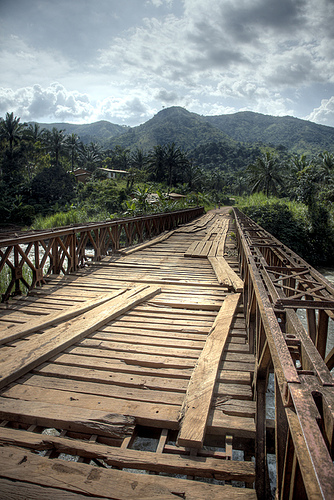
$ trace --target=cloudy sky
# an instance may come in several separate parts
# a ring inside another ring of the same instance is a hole
[[[90,123],[101,119],[132,126],[145,122],[164,107],[179,106],[203,115],[216,115],[248,110],[275,115],[291,115],[334,127],[334,0],[0,0],[0,117],[12,111],[24,121]]]

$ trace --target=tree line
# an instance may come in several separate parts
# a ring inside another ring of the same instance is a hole
[[[199,168],[181,149],[174,144],[159,145],[146,152],[139,148],[133,151],[119,146],[112,148],[103,148],[96,141],[85,145],[76,134],[66,134],[64,130],[54,128],[50,131],[42,128],[37,123],[31,124],[21,123],[19,118],[8,112],[4,119],[0,118],[0,186],[3,194],[0,209],[2,221],[20,222],[20,212],[23,223],[27,223],[37,213],[51,212],[53,204],[58,209],[69,203],[75,198],[77,189],[73,173],[77,168],[82,168],[92,173],[92,178],[95,182],[104,178],[102,168],[128,171],[127,192],[131,193],[136,182],[160,183],[168,190],[177,186],[180,192],[201,191],[212,191],[221,192],[224,184],[223,176],[218,168],[208,174],[203,168]]]
[[[175,190],[182,194],[201,193],[209,198],[213,204],[227,200],[227,196],[246,196],[257,192],[302,203],[308,212],[308,222],[314,234],[329,255],[331,242],[334,194],[334,154],[326,151],[314,157],[291,154],[284,148],[275,149],[258,144],[248,145],[239,145],[234,149],[230,144],[212,142],[186,153],[174,143],[157,145],[148,151],[138,148],[133,151],[124,147],[104,148],[97,143],[84,144],[76,134],[66,134],[64,130],[54,128],[50,131],[35,124],[22,123],[13,113],[7,113],[5,117],[0,119],[0,186],[2,193],[0,204],[0,215],[2,222],[28,224],[39,214],[48,214],[74,205],[81,206],[86,203],[94,215],[94,205],[106,208],[109,213],[134,210],[132,200],[134,191],[142,211],[147,208],[148,185],[154,183],[156,192]],[[128,171],[126,186],[119,189],[114,181],[103,180],[104,174],[100,167]],[[90,182],[86,186],[77,184],[73,172],[79,167],[92,173]]]

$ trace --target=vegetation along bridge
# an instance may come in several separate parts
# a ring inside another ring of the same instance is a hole
[[[241,212],[226,208],[204,214],[201,208],[174,213],[129,219],[23,235],[2,235],[0,270],[9,277],[4,291],[0,322],[0,499],[102,499],[143,500],[271,498],[276,487],[276,498],[334,498],[333,438],[334,398],[333,376],[334,354],[329,333],[334,317],[334,289],[322,275]],[[23,288],[31,289],[28,295],[18,295]]]

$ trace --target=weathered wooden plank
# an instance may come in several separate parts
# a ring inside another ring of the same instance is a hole
[[[74,381],[77,380],[89,381],[104,384],[121,386],[123,388],[140,388],[162,392],[171,391],[185,394],[188,383],[188,379],[179,379],[168,377],[142,375],[121,373],[117,370],[112,372],[95,368],[94,369],[78,367],[71,365],[61,365],[48,362],[36,368],[33,372],[50,377],[57,377],[70,379]]]
[[[212,243],[212,245],[207,255],[207,256],[214,257],[216,256],[218,245],[218,241],[216,240],[215,239]]]
[[[55,363],[62,365],[67,365],[75,367],[82,367],[94,369],[101,369],[114,372],[132,374],[136,374],[141,376],[164,377],[182,379],[190,379],[192,371],[193,365],[189,366],[184,366],[177,368],[169,367],[160,362],[146,366],[134,363],[127,362],[119,359],[113,359],[87,355],[87,350],[83,350],[83,353],[76,352],[75,354],[67,353],[63,353],[49,360]]]
[[[229,383],[221,384],[215,386],[215,395],[223,396],[227,396],[229,398],[234,398],[243,400],[247,400],[251,401],[253,396],[252,394],[252,390],[250,385],[245,385]]]
[[[122,438],[133,432],[135,422],[134,417],[121,414],[107,412],[99,410],[76,407],[57,404],[53,401],[54,404],[45,402],[41,399],[37,401],[22,401],[14,399],[0,397],[0,415],[2,420],[15,421],[21,423],[27,423],[31,425],[40,425],[46,427],[53,427],[61,429],[118,438]]]
[[[203,250],[206,245],[207,241],[205,237],[204,239],[202,239],[193,251],[191,255],[191,257],[196,258],[206,257],[206,253],[204,254],[203,255]]]
[[[128,365],[144,366],[154,368],[169,368],[184,369],[193,368],[196,362],[195,358],[167,356],[138,353],[136,354],[123,351],[118,351],[99,349],[97,348],[91,349],[79,346],[77,347],[71,347],[64,352],[81,355],[90,356],[104,357],[111,360],[112,358],[114,362],[126,363]]]
[[[73,390],[62,390],[32,386],[25,384],[16,384],[3,392],[0,399],[1,403],[0,408],[6,406],[4,401],[7,397],[11,400],[16,399],[19,407],[25,403],[35,403],[36,416],[38,416],[38,405],[42,402],[55,407],[57,409],[63,409],[64,413],[71,414],[71,410],[77,409],[78,413],[82,409],[93,411],[96,407],[102,412],[133,416],[138,424],[155,427],[178,428],[177,420],[181,404],[176,405],[161,403],[153,403],[142,401],[134,401],[91,394],[80,393]]]
[[[178,419],[180,411],[180,406],[155,403],[142,403],[138,405],[134,402],[103,397],[49,389],[48,390],[16,384],[11,389],[7,389],[5,393],[7,397],[0,397],[0,419],[61,429],[107,436],[111,437],[109,417],[120,418],[124,415],[130,415],[135,418],[135,422],[147,426],[174,429],[179,429]],[[219,435],[232,434],[236,436],[253,439],[255,435],[255,428],[254,419],[240,416],[233,416],[226,414],[221,410],[212,408],[209,413],[207,429],[208,434]],[[102,405],[107,409],[102,411]],[[116,431],[112,432],[117,437]]]
[[[171,305],[160,306],[160,305],[155,303],[154,299],[153,299],[146,304],[148,305],[142,306],[140,305],[136,307],[136,311],[138,315],[143,314],[147,315],[147,313],[152,314],[158,315],[162,317],[170,317],[177,316],[181,314],[183,318],[190,319],[194,318],[196,319],[211,320],[213,321],[217,315],[212,311],[208,310],[203,310],[199,311],[191,307],[190,308],[184,307],[182,311],[180,311],[180,308],[176,308]],[[132,310],[128,313],[131,314]]]
[[[225,284],[228,279],[236,293],[243,291],[243,282],[240,277],[236,274],[226,261],[224,257],[219,256],[217,257],[208,257],[208,261],[209,260],[213,268],[219,282]]]
[[[203,247],[200,254],[200,257],[207,257],[207,256],[209,253],[213,243],[212,241],[207,241]]]
[[[68,491],[88,495],[99,496],[104,498],[122,500],[142,500],[155,499],[172,500],[176,497],[188,498],[186,500],[199,500],[208,497],[212,500],[220,500],[225,494],[229,499],[256,498],[255,490],[236,488],[229,486],[215,485],[193,481],[156,475],[137,474],[115,469],[101,469],[83,463],[67,462],[57,459],[49,460],[21,448],[3,447],[0,450],[0,463],[1,473],[4,478],[23,481],[44,486],[56,488],[60,487]]]
[[[29,371],[36,366],[80,339],[88,335],[105,324],[141,302],[150,298],[160,292],[160,289],[155,287],[136,287],[126,292],[120,297],[113,298],[104,304],[99,306],[92,311],[88,311],[83,317],[80,316],[71,320],[58,328],[48,330],[37,338],[34,339],[15,349],[15,355],[1,360],[0,367],[1,378],[0,381],[0,388],[6,385]]]
[[[199,244],[200,244],[200,240],[197,240],[192,242],[184,254],[184,257],[191,257],[194,251]]]
[[[186,301],[185,299],[179,298],[179,300],[170,298],[168,299],[161,297],[161,299],[155,300],[154,303],[155,304],[163,306],[164,305],[168,306],[198,310],[218,311],[222,305],[223,297],[220,301],[214,300],[210,300],[206,299],[198,300],[195,298],[190,298]]]
[[[119,321],[130,323],[135,323],[139,324],[143,323],[147,325],[152,325],[152,326],[156,324],[170,326],[178,325],[182,327],[193,326],[205,328],[211,328],[212,324],[212,320],[196,320],[196,316],[191,320],[183,319],[182,314],[178,317],[170,318],[160,318],[156,316],[151,316],[147,315],[146,317],[134,314],[132,315],[126,315],[125,317],[119,318]]]
[[[126,350],[126,353],[135,355],[148,354],[154,355],[157,351],[157,346],[137,343],[135,344],[131,344],[123,342],[115,342],[108,340],[104,340],[97,338],[89,338],[81,340],[80,345],[82,347],[104,349],[102,350],[122,352]],[[165,346],[161,343],[161,344],[158,350],[160,356],[169,356],[177,358],[187,358],[196,360],[201,352],[197,349],[189,348],[180,349],[179,347]]]
[[[24,447],[35,450],[42,450],[53,449],[59,453],[77,455],[87,458],[96,458],[105,462],[109,465],[116,467],[136,469],[174,474],[194,475],[200,477],[215,478],[223,480],[254,481],[255,477],[255,467],[253,462],[239,462],[231,460],[224,460],[208,457],[194,457],[186,459],[180,456],[173,454],[154,453],[110,446],[103,446],[95,443],[78,441],[71,439],[38,434],[31,432],[0,428],[0,444],[4,446],[12,445],[18,447]]]
[[[221,410],[225,416],[226,415],[240,417],[244,417],[254,419],[256,411],[255,401],[233,399],[228,397],[223,396],[213,397],[212,408],[216,410]]]
[[[167,332],[173,332],[177,335],[179,333],[185,333],[189,335],[196,335],[198,334],[202,336],[209,333],[210,329],[210,326],[204,327],[199,327],[187,325],[168,324],[168,323],[161,324],[157,323],[151,324],[150,323],[146,324],[145,322],[138,323],[131,321],[127,321],[127,318],[120,318],[122,319],[117,319],[110,325],[115,328],[121,327],[132,328],[135,334],[137,329],[146,330],[146,325],[148,330],[152,330],[151,329],[153,325],[156,331]]]
[[[201,448],[203,444],[211,402],[216,381],[221,356],[228,336],[234,313],[239,302],[240,294],[234,294],[226,297],[222,307],[216,319],[190,380],[189,385],[182,412],[182,420],[181,429],[178,436],[178,444],[182,446],[188,446],[194,448]]]
[[[176,405],[181,405],[184,397],[182,393],[178,392],[166,391],[150,389],[146,386],[141,388],[135,387],[123,387],[113,384],[99,383],[95,383],[91,381],[84,380],[84,381],[48,376],[33,375],[33,376],[28,375],[18,380],[17,383],[47,389],[51,389],[65,391],[71,391],[84,394],[97,395],[125,400],[142,402],[157,403]],[[241,398],[245,391],[243,390],[240,397]],[[99,407],[101,407],[101,400]]]
[[[134,342],[141,342],[141,339],[151,339],[151,345],[154,345],[158,342],[163,345],[173,341],[177,346],[180,343],[185,346],[192,346],[196,348],[199,346],[203,346],[207,337],[207,333],[196,333],[196,335],[186,333],[179,331],[159,330],[148,328],[135,328],[131,325],[107,325],[103,330],[96,332],[96,338],[103,334],[103,336],[110,336],[111,339],[122,339],[123,342],[127,342],[132,336]]]
[[[31,484],[23,480],[22,481],[3,479],[5,478],[0,478],[0,500],[39,500],[43,499],[52,500],[87,500],[87,496],[76,492],[70,492],[64,489],[60,489],[57,487],[52,488],[50,487],[40,486],[37,484]],[[90,494],[89,499],[92,500],[101,500],[101,497],[91,496]]]
[[[209,435],[220,436],[233,435],[242,438],[255,439],[256,435],[256,431],[254,419],[253,417],[248,417],[229,415],[218,409],[211,409],[208,418],[206,432]]]
[[[127,249],[123,248],[118,251],[122,255],[130,255],[136,252],[141,251],[152,246],[162,242],[169,238],[173,235],[174,231],[175,230],[173,230],[158,236],[148,241],[134,247],[133,246]]]
[[[189,340],[190,335],[186,335],[182,338],[177,337],[176,339],[174,334],[168,334],[171,336],[166,338],[163,333],[161,336],[161,332],[155,332],[151,330],[148,331],[154,333],[151,335],[145,335],[146,330],[138,329],[135,333],[132,329],[128,328],[128,330],[122,329],[121,332],[118,327],[114,332],[106,331],[96,332],[89,337],[92,339],[99,339],[99,340],[116,342],[120,344],[141,345],[147,345],[151,347],[155,346],[164,347],[169,347],[200,350],[203,348],[206,339],[206,335],[203,335],[203,340]]]
[[[12,327],[8,327],[4,330],[0,331],[0,344],[11,342],[18,338],[21,338],[37,331],[45,329],[62,321],[65,322],[98,306],[120,295],[123,291],[117,291],[113,293],[105,295],[104,297],[96,296],[96,298],[88,301],[86,303],[73,306],[65,311],[61,310],[61,311],[58,310],[46,316],[39,316],[29,320],[26,325]]]
[[[180,309],[175,309],[171,307],[169,309],[166,307],[164,308],[156,306],[157,307],[152,307],[141,308],[138,306],[135,311],[131,311],[126,315],[129,317],[133,316],[137,317],[150,318],[158,318],[162,320],[169,320],[167,321],[178,319],[181,315],[181,321],[204,322],[206,323],[215,321],[214,320],[217,315],[209,311],[205,311],[187,310],[185,307],[181,312]]]
[[[230,278],[225,269],[221,266],[219,261],[217,257],[212,257],[208,256],[208,259],[211,264],[216,276],[219,283],[226,286],[231,287],[232,287],[232,283]]]

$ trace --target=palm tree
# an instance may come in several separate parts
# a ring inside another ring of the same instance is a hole
[[[5,119],[0,118],[0,139],[3,139],[9,143],[9,151],[11,158],[13,154],[13,147],[17,144],[23,139],[23,135],[27,125],[20,123],[20,118],[14,117],[13,113],[8,113],[7,111]]]
[[[267,150],[262,156],[257,158],[254,164],[251,164],[245,169],[248,177],[248,181],[251,187],[251,193],[263,191],[267,197],[270,194],[276,194],[280,187],[282,187],[284,183],[284,178],[282,174],[278,157]]]
[[[132,167],[139,170],[144,170],[147,163],[147,158],[144,153],[143,150],[137,147],[132,153],[130,157],[130,161],[131,167]]]
[[[189,160],[184,170],[184,180],[188,185],[189,190],[196,189],[201,189],[202,182],[203,178],[203,173],[200,167],[196,166],[192,160]]]
[[[30,141],[35,144],[39,141],[42,142],[43,138],[43,134],[45,133],[45,129],[41,129],[40,125],[37,123],[30,123],[27,129],[26,130],[25,137]]]
[[[153,149],[149,154],[147,163],[149,172],[151,173],[152,179],[157,182],[163,182],[166,177],[166,146],[156,145]]]
[[[75,161],[77,158],[80,145],[79,137],[74,133],[70,134],[72,135],[67,136],[67,140],[66,140],[68,148],[70,154],[71,164],[71,168],[72,172],[74,171],[74,167]]]
[[[167,146],[165,159],[167,168],[167,183],[169,187],[176,183],[177,179],[177,173],[182,179],[183,175],[183,169],[187,166],[188,161],[184,153],[176,146],[174,142]]]
[[[44,134],[44,139],[46,146],[48,150],[52,156],[54,161],[54,166],[57,167],[59,166],[59,158],[67,149],[67,137],[64,133],[64,130],[59,130],[56,128],[54,126],[51,132],[46,130]]]
[[[319,154],[319,157],[321,161],[320,165],[319,172],[320,181],[324,184],[332,183],[333,181],[334,165],[334,156],[333,154],[326,151],[324,152]]]
[[[46,130],[41,128],[37,123],[32,124],[31,122],[26,129],[24,135],[26,142],[26,165],[28,172],[28,179],[30,183],[32,179],[32,174],[36,168],[38,162],[38,158],[41,151],[41,145],[43,141],[43,136]]]
[[[88,145],[84,145],[83,143],[80,143],[79,152],[79,157],[83,167],[92,172],[94,172],[102,163],[102,159],[103,153],[100,146],[92,142]]]

